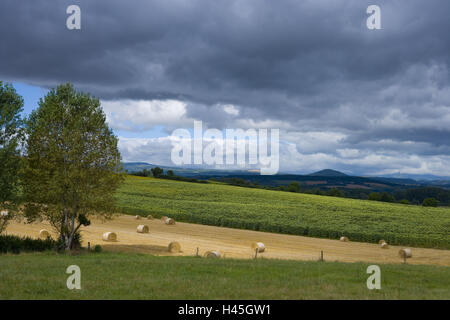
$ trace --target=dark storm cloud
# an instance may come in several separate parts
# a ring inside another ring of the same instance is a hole
[[[48,87],[67,81],[104,99],[176,99],[188,102],[187,116],[203,120],[211,126],[220,127],[233,125],[234,117],[216,112],[220,104],[234,104],[240,108],[239,118],[253,119],[255,123],[268,119],[284,123],[288,131],[332,131],[344,133],[343,147],[353,147],[369,141],[389,140],[418,142],[415,153],[442,154],[450,144],[450,84],[449,75],[450,55],[449,20],[450,4],[448,0],[401,0],[303,1],[295,0],[273,1],[228,0],[114,1],[107,0],[71,1],[26,1],[2,0],[0,4],[0,78],[7,80],[17,80]],[[82,11],[82,31],[70,31],[65,28],[66,9],[69,4],[78,4]],[[366,28],[366,7],[371,4],[381,5],[382,30],[371,31]]]

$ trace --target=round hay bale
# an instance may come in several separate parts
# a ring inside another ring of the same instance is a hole
[[[166,225],[175,225],[175,220],[171,218],[166,218],[168,219],[164,219],[166,220],[164,221]]]
[[[138,233],[149,233],[149,227],[146,225],[138,225],[137,230]]]
[[[381,248],[384,249],[389,249],[389,245],[385,242],[381,244]]]
[[[152,220],[153,218],[153,216],[152,215],[148,215],[147,218],[148,220]]]
[[[103,240],[106,241],[117,241],[117,237],[116,233],[112,232],[107,232],[103,234]]]
[[[384,240],[379,240],[378,244],[381,245],[384,243],[386,243],[386,241]]]
[[[341,238],[340,236],[340,241],[344,242],[348,242],[349,241],[348,237],[346,237],[342,236]]]
[[[162,216],[161,219],[163,222],[167,219],[169,218],[166,216]]]
[[[47,230],[43,229],[41,230],[40,230],[39,234],[39,238],[44,239],[48,239],[46,238],[51,237],[50,233]]]
[[[179,243],[177,242],[173,242],[169,243],[168,247],[168,251],[172,253],[177,253],[181,251],[181,247]]]
[[[403,248],[405,249],[400,249],[399,252],[399,256],[402,258],[410,258],[412,257],[412,253],[411,249],[407,248]]]
[[[137,215],[135,217],[136,221],[137,220],[141,219],[141,216]]]
[[[260,253],[261,253],[265,251],[265,245],[261,242],[256,242],[251,245],[253,246],[251,246],[254,251],[257,249],[259,254]]]
[[[221,255],[220,254],[218,251],[208,251],[205,253],[205,257],[208,258],[220,258]]]

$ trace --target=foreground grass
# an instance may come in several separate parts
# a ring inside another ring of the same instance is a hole
[[[368,290],[366,286],[368,264],[362,263],[308,262],[272,260],[255,260],[210,259],[190,257],[163,257],[134,254],[94,253],[76,256],[60,255],[53,253],[41,253],[39,254],[5,255],[0,256],[0,299],[450,299],[450,268],[446,267],[407,265],[381,265],[381,290]],[[74,264],[81,268],[81,290],[68,290],[66,286],[67,277],[66,268]]]
[[[450,228],[450,208],[434,208],[360,200],[246,188],[217,184],[209,184],[191,183],[159,179],[128,176],[117,194],[119,208],[123,213],[161,216],[166,215],[182,221],[212,225],[309,236],[335,239],[344,235],[355,241],[371,242],[375,243],[382,239],[393,245],[402,245],[450,249],[450,241],[448,236]]]

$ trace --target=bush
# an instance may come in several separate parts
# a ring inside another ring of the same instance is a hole
[[[291,182],[288,186],[288,191],[293,192],[300,192],[301,190],[300,184],[297,182]]]
[[[81,248],[82,238],[80,233],[79,231],[74,234],[72,244],[71,249],[79,249]]]
[[[102,249],[101,245],[95,245],[94,250],[95,253],[99,253],[103,250]]]
[[[58,246],[58,242],[50,238],[44,240],[38,239],[34,239],[27,237],[23,237],[8,235],[0,235],[0,253],[13,253],[17,254],[23,251],[29,252],[36,251],[55,250]]]
[[[339,197],[344,197],[344,192],[336,188],[333,188],[329,190],[328,189],[327,194],[328,196]]]
[[[152,175],[156,178],[157,178],[163,175],[163,169],[159,167],[154,167],[156,168],[152,168],[151,171]]]
[[[439,201],[434,198],[428,198],[424,199],[424,200],[422,204],[422,206],[427,207],[438,207],[439,205]]]
[[[381,199],[381,194],[376,192],[373,192],[369,194],[368,199],[369,200],[376,201],[380,201]]]
[[[393,202],[395,201],[394,197],[390,194],[386,192],[383,192],[380,197],[380,201],[385,202]]]

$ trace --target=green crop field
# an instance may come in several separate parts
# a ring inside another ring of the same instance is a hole
[[[450,267],[402,265],[380,265],[381,273],[381,290],[368,290],[366,284],[369,275],[365,272],[369,264],[357,263],[311,262],[271,260],[262,259],[256,260],[210,259],[190,257],[162,257],[139,254],[109,253],[93,253],[74,256],[50,253],[6,255],[0,257],[0,299],[450,299]],[[78,265],[81,271],[81,290],[67,290],[66,283],[68,276],[65,269],[70,265]]]
[[[118,205],[121,212],[142,215],[151,214],[157,217],[165,215],[181,221],[211,225],[326,238],[336,239],[344,235],[355,241],[374,242],[384,238],[389,244],[450,249],[450,208],[435,208],[321,196],[238,187],[212,183],[208,184],[192,183],[150,178],[128,176],[117,194]]]

